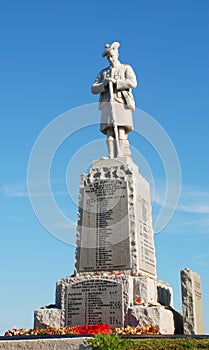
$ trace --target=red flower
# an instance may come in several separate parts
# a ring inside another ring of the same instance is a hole
[[[101,333],[105,334],[110,332],[111,331],[109,325],[103,324],[94,324],[92,325],[88,325],[78,326],[72,327],[78,335],[79,334],[96,334]]]
[[[134,300],[135,305],[136,304],[139,304],[143,301],[139,298],[138,298]]]

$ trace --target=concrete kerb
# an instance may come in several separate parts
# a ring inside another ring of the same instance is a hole
[[[40,339],[16,339],[6,340],[0,339],[0,350],[89,350],[92,348],[86,345],[85,344],[85,340],[89,339],[86,337],[75,337],[73,338],[56,338],[48,339],[50,338]]]

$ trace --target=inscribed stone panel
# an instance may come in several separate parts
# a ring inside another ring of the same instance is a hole
[[[119,179],[109,179],[105,180],[98,180],[85,185],[83,193],[83,208],[80,209],[81,213],[81,225],[79,229],[81,238],[80,240],[79,255],[79,271],[107,270],[122,269],[126,269],[131,268],[129,229],[128,206],[127,184],[125,180]]]
[[[112,328],[124,325],[123,324],[123,301],[122,303],[123,285],[117,282],[99,279],[90,279],[67,286],[67,296],[66,315],[67,325],[74,325],[95,324],[100,323],[109,324]]]

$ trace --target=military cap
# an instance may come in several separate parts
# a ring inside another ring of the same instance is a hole
[[[102,55],[102,57],[104,57],[113,50],[113,51],[116,50],[114,51],[118,50],[118,49],[120,45],[120,43],[118,42],[113,42],[111,45],[107,44],[105,46],[105,50]]]

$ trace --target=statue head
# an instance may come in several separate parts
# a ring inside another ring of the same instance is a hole
[[[107,57],[108,61],[109,61],[111,66],[115,66],[118,62],[118,58],[119,54],[118,49],[120,45],[120,43],[118,42],[113,42],[111,45],[107,44],[105,46],[105,50],[102,55],[102,57],[108,56]]]

